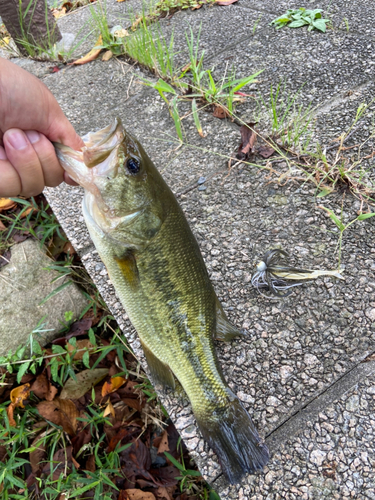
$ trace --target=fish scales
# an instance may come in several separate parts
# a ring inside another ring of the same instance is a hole
[[[223,376],[216,354],[213,339],[230,340],[241,333],[230,324],[215,294],[196,240],[176,199],[138,142],[126,133],[118,119],[113,125],[83,138],[87,146],[81,154],[61,145],[55,145],[60,162],[72,178],[85,188],[83,211],[91,237],[108,271],[111,280],[140,338],[154,382],[174,388],[174,375],[188,395],[200,431],[217,454],[225,475],[230,482],[238,482],[245,473],[259,470],[268,462],[268,449],[261,440],[248,414],[238,399],[229,388]]]

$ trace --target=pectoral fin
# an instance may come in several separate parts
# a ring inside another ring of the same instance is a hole
[[[246,336],[230,323],[217,297],[216,298],[216,333],[213,337],[217,340],[224,341],[230,341],[239,336]]]
[[[139,282],[139,274],[135,257],[132,252],[127,252],[126,254],[120,257],[114,257],[125,279],[127,284],[130,285],[133,290],[136,289]]]
[[[161,361],[142,343],[142,345],[146,358],[152,377],[154,383],[159,384],[163,386],[163,388],[169,387],[174,390],[175,388],[175,381],[174,376],[168,365],[167,365]]]

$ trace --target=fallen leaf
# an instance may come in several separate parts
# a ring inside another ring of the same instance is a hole
[[[98,368],[94,369],[88,369],[76,374],[76,380],[70,378],[65,384],[60,395],[60,399],[78,399],[81,397],[95,385],[107,376],[109,370],[106,368]]]
[[[31,212],[36,211],[37,211],[39,210],[34,207],[29,207],[24,211],[23,211],[20,217],[22,219],[28,216]]]
[[[266,159],[270,157],[275,151],[275,149],[269,146],[260,146],[257,152],[258,152],[259,155]]]
[[[0,212],[2,211],[9,210],[17,205],[17,203],[12,200],[8,198],[0,198]]]
[[[234,3],[238,1],[239,0],[216,0],[215,4],[222,6],[226,6]]]
[[[9,425],[12,427],[16,427],[16,422],[14,418],[14,412],[15,406],[12,402],[7,408],[7,414],[9,422]]]
[[[88,339],[85,339],[81,340],[77,340],[76,345],[77,346],[73,346],[73,345],[69,343],[67,344],[67,348],[69,352],[73,352],[76,348],[78,350],[77,351],[73,357],[74,360],[81,360],[83,357],[86,351],[92,351],[95,347]]]
[[[83,446],[87,444],[91,441],[92,437],[90,430],[86,427],[76,434],[71,440],[74,455],[76,456]]]
[[[254,145],[256,141],[257,136],[254,130],[255,123],[248,123],[240,127],[241,138],[241,142],[236,155],[236,158],[242,161],[248,160],[253,151]]]
[[[158,447],[158,454],[163,454],[164,450],[165,451],[169,452],[170,451],[168,443],[168,435],[167,431],[164,431],[163,435],[162,435],[160,443]]]
[[[111,402],[109,401],[103,413],[103,417],[105,417],[109,415],[113,415],[111,416],[115,417],[115,411],[113,406]]]
[[[215,105],[213,113],[213,116],[218,117],[216,118],[223,119],[229,117],[230,117],[230,115],[228,111],[226,109],[219,105]]]
[[[47,400],[48,401],[52,401],[55,397],[59,389],[52,384],[51,384],[46,375],[44,371],[41,374],[37,376],[35,380],[31,386],[30,391],[34,393],[38,398]]]
[[[63,248],[63,252],[68,254],[68,252],[70,256],[71,255],[76,254],[76,252],[72,244],[71,245],[70,241],[66,242]]]
[[[24,401],[29,397],[30,393],[30,385],[31,384],[27,383],[25,384],[17,387],[12,390],[10,394],[11,403],[13,403],[16,407],[20,407],[24,408]]]
[[[53,401],[43,401],[37,405],[37,409],[40,415],[47,420],[57,425],[61,426],[66,433],[71,436],[75,435],[77,428],[77,419],[79,416],[79,412],[73,402],[68,399],[61,399],[57,398]]]
[[[123,377],[112,377],[109,382],[105,382],[102,387],[102,395],[103,397],[109,394],[117,391],[120,387],[126,383],[127,379]]]
[[[155,496],[150,492],[143,492],[142,490],[134,489],[128,489],[124,491],[127,493],[129,500],[156,500]]]
[[[102,57],[102,61],[106,61],[110,60],[113,56],[113,52],[111,50],[107,50],[103,55]]]
[[[101,46],[103,42],[102,40],[102,36],[100,35],[93,49],[90,50],[86,55],[79,59],[69,64],[74,65],[82,65],[92,61],[96,59],[99,55],[102,50],[101,48],[96,49],[95,47],[100,46]]]
[[[62,7],[61,10],[55,9],[52,10],[52,13],[55,18],[58,19],[66,15],[66,7]]]
[[[6,226],[1,222],[3,221],[0,221],[0,231],[2,231],[6,230]]]
[[[46,451],[46,447],[43,443],[43,439],[39,436],[37,436],[33,441],[31,444],[31,447],[34,447],[39,443],[35,450],[30,452],[29,457],[32,470],[33,473],[35,473],[39,470],[41,466],[41,462],[45,459],[47,455]]]
[[[56,73],[60,71],[60,68],[58,66],[54,66],[51,71],[52,73]]]
[[[84,470],[90,471],[91,472],[95,472],[96,469],[95,456],[96,455],[92,454],[87,458],[86,463]]]

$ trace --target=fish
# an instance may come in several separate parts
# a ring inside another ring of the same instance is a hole
[[[269,451],[256,429],[249,414],[225,381],[215,350],[214,339],[229,341],[243,334],[230,323],[215,293],[197,242],[173,193],[138,141],[125,131],[120,119],[116,118],[110,126],[96,132],[91,132],[83,137],[85,145],[80,152],[61,144],[54,145],[60,163],[70,177],[84,188],[82,207],[85,220],[92,240],[107,270],[112,283],[140,339],[153,382],[165,389],[176,389],[176,378],[189,398],[197,424],[204,438],[216,454],[225,476],[230,483],[238,483],[245,474],[261,470],[269,459]]]

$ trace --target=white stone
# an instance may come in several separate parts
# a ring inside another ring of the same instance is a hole
[[[310,455],[310,462],[318,466],[321,466],[326,457],[326,453],[324,451],[318,450],[313,450]]]

